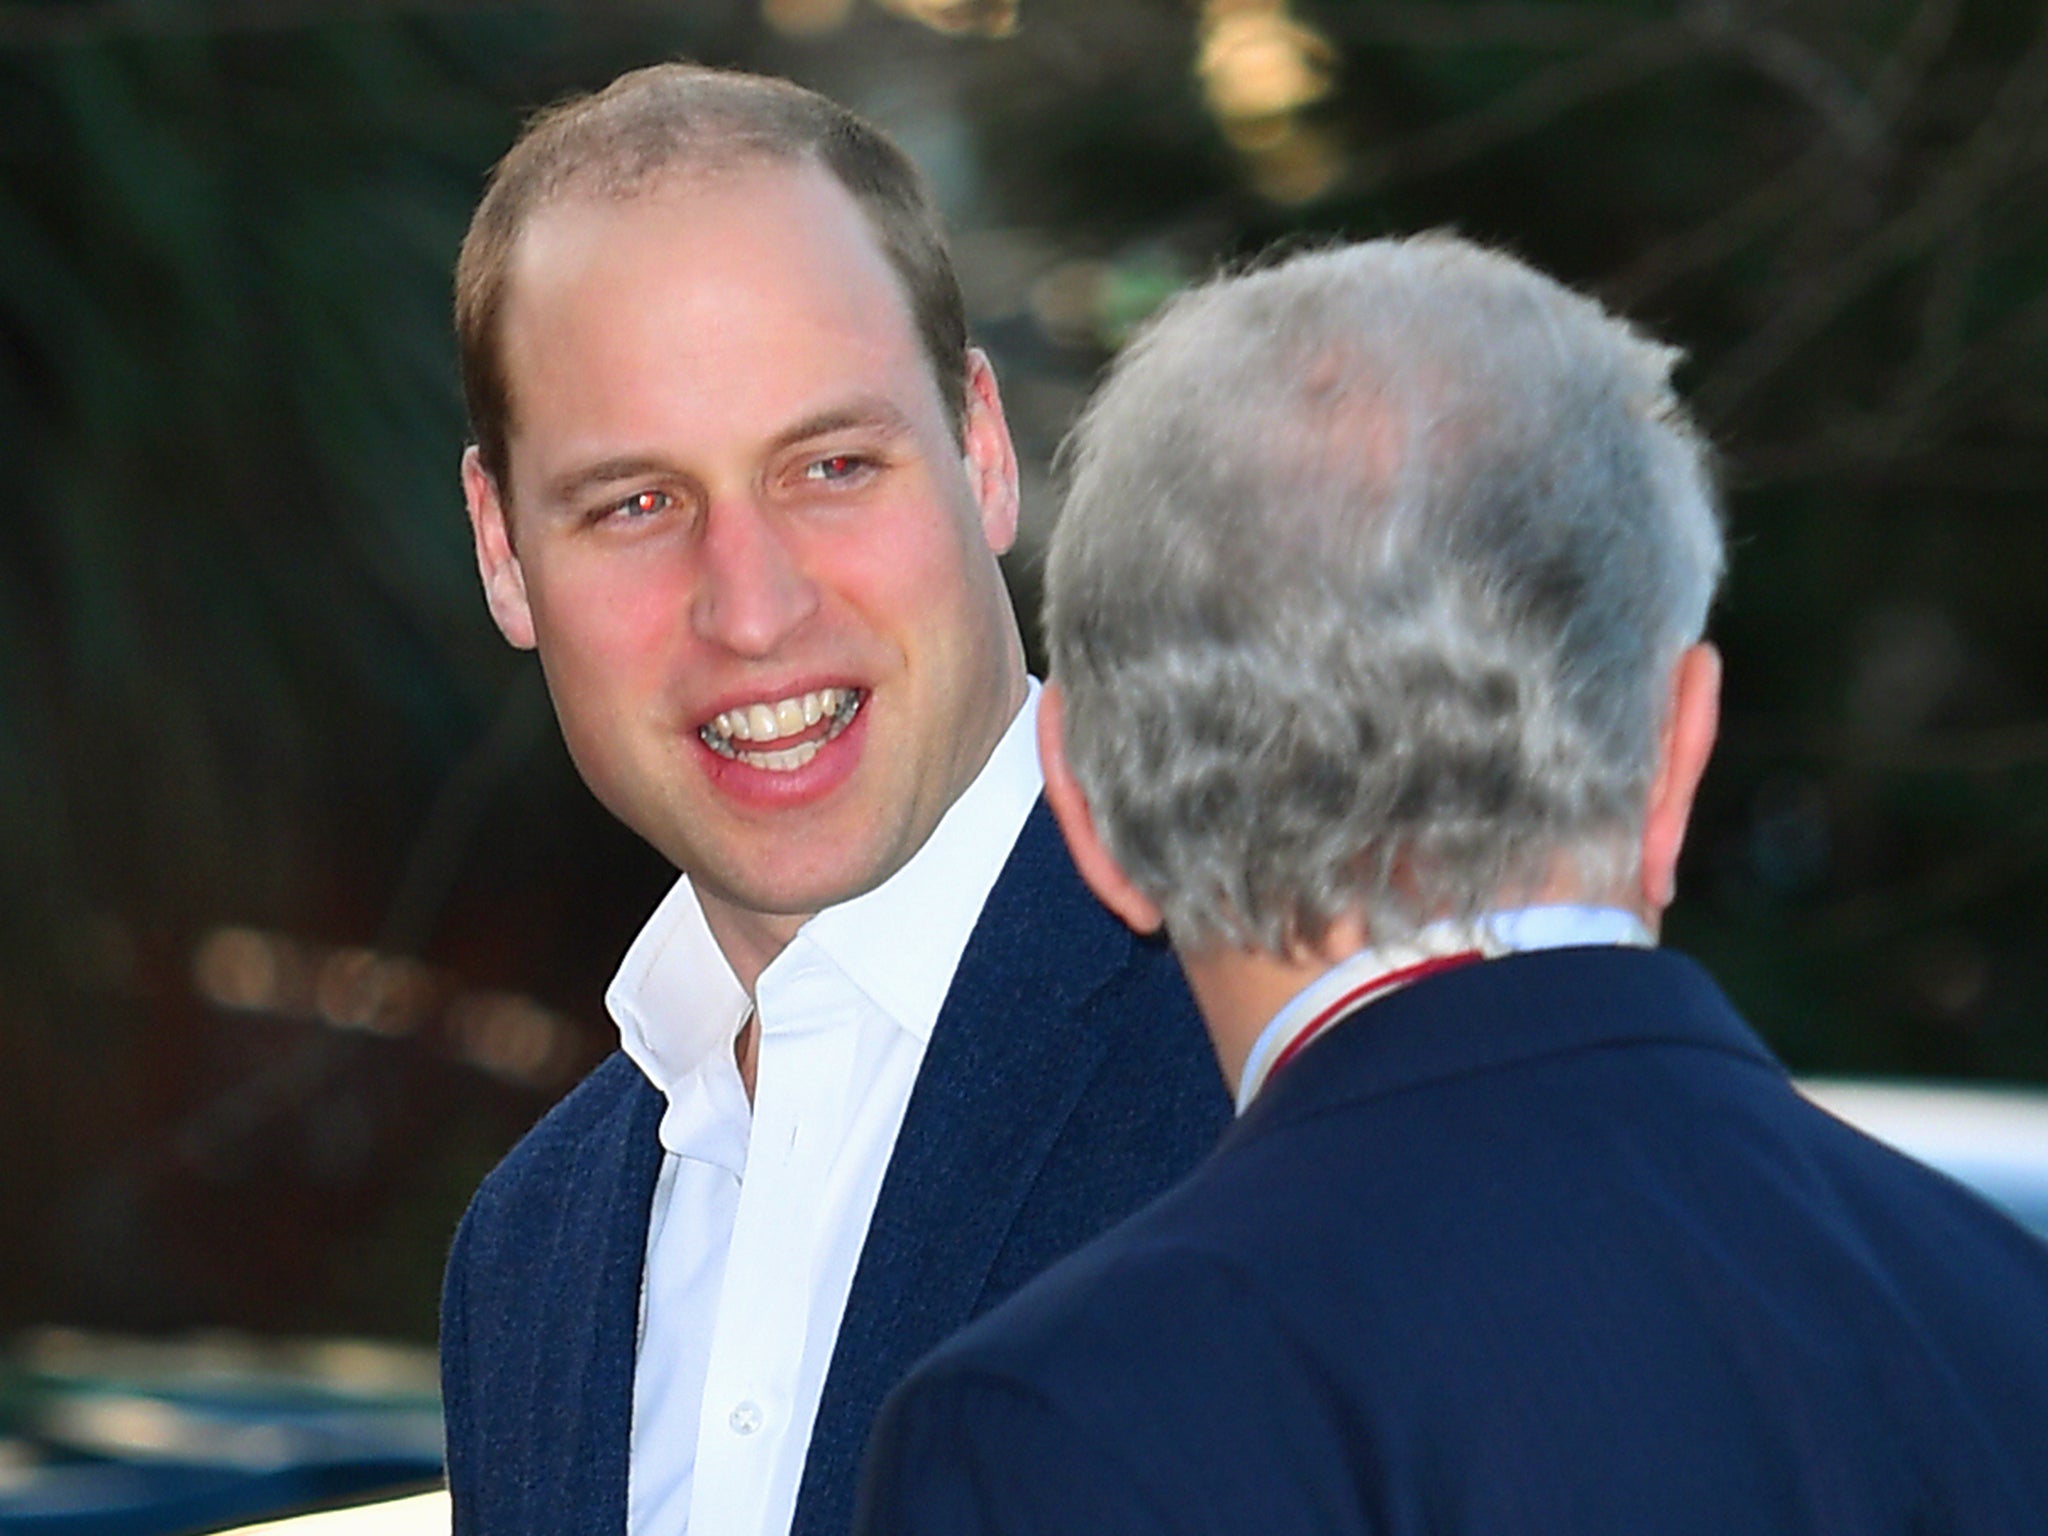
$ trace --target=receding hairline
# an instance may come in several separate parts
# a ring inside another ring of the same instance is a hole
[[[837,176],[816,145],[787,146],[758,135],[738,134],[689,145],[661,158],[649,158],[624,167],[610,160],[574,162],[535,175],[518,208],[519,223],[502,231],[514,244],[540,217],[569,205],[625,204],[716,185],[775,170],[814,171],[830,180],[858,208],[861,200]]]
[[[853,217],[909,314],[912,307],[909,293],[889,257],[885,239],[870,211],[821,158],[809,151],[779,153],[772,150],[655,168],[629,182],[613,178],[563,178],[545,197],[526,205],[521,221],[504,246],[498,273],[496,320],[501,343],[504,322],[515,288],[515,279],[537,233],[551,222],[584,211],[600,214],[671,202],[681,204],[727,192],[757,178],[809,179],[834,196]]]
[[[788,149],[773,144],[721,142],[721,148],[697,147],[662,162],[642,164],[625,174],[608,163],[580,163],[566,168],[522,192],[516,204],[517,223],[500,218],[486,231],[479,220],[478,237],[464,243],[463,268],[482,267],[487,258],[493,281],[488,292],[473,295],[480,304],[488,304],[496,345],[501,345],[519,266],[536,230],[550,220],[579,209],[621,209],[671,198],[684,199],[732,185],[751,177],[781,172],[795,177],[809,173],[830,184],[854,211],[877,251],[887,261],[884,237],[870,211],[812,147]]]
[[[528,220],[563,194],[584,187],[608,196],[629,197],[675,173],[713,170],[747,161],[821,161],[820,152],[844,122],[859,121],[836,104],[785,79],[699,65],[655,65],[620,76],[602,90],[574,97],[535,112],[493,174],[478,212]],[[565,143],[582,147],[563,154]]]

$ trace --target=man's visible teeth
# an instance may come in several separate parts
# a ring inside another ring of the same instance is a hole
[[[807,742],[792,748],[770,752],[746,752],[735,754],[743,761],[752,766],[765,768],[775,771],[788,771],[801,767],[815,756],[821,744],[817,742]]]
[[[772,702],[757,703],[721,713],[710,724],[710,729],[730,741],[767,742],[794,735],[829,715],[837,714],[851,698],[852,690],[830,688]]]
[[[799,768],[811,760],[824,744],[838,736],[858,713],[863,697],[857,689],[829,688],[769,703],[756,703],[724,712],[699,729],[703,741],[719,754],[757,768],[785,772]],[[819,737],[782,749],[765,748],[758,744],[787,739],[823,721],[828,721],[828,729]],[[757,745],[744,749],[737,744],[743,742]]]

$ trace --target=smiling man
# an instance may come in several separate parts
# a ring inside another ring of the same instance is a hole
[[[677,865],[683,877],[631,946],[608,996],[623,1047],[525,1139],[479,1191],[451,1256],[443,1334],[451,1493],[463,1532],[838,1532],[848,1523],[856,1458],[876,1404],[919,1353],[1189,1167],[1228,1117],[1194,1012],[1168,954],[1133,940],[1086,894],[1039,802],[1034,695],[999,566],[1019,516],[1015,459],[989,362],[971,347],[940,230],[913,168],[884,137],[829,102],[781,82],[678,65],[637,72],[535,121],[492,177],[457,266],[457,319],[474,434],[462,473],[486,599],[508,641],[537,651],[571,756],[600,801]]]

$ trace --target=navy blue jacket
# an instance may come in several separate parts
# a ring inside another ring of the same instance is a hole
[[[1208,1043],[1171,952],[1133,938],[1081,885],[1043,803],[1034,810],[980,916],[937,1022],[883,1183],[823,1392],[794,1518],[796,1536],[841,1536],[849,1526],[860,1451],[881,1399],[920,1355],[1043,1269],[1164,1189],[1216,1143],[1230,1110]],[[544,1118],[485,1181],[464,1219],[449,1260],[441,1343],[450,1486],[463,1536],[618,1536],[624,1532],[635,1332],[663,1098],[625,1057],[614,1054]]]
[[[920,1366],[882,1415],[863,1488],[861,1529],[873,1536],[1088,1533],[1092,1536],[1341,1536],[1345,1533],[1549,1536],[1886,1536],[2048,1532],[2048,1249],[1958,1185],[1875,1143],[1805,1102],[1702,971],[1671,953],[1582,948],[1529,954],[1444,973],[1358,1011],[1284,1069],[1191,1180],[978,1322]]]

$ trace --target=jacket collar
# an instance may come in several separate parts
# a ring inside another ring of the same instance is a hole
[[[1315,1041],[1253,1101],[1225,1139],[1231,1143],[1336,1107],[1455,1077],[1574,1051],[1640,1043],[1693,1046],[1744,1057],[1778,1071],[1775,1059],[1702,969],[1685,957],[1667,950],[1598,946],[1514,954],[1438,974],[1364,1006]]]

